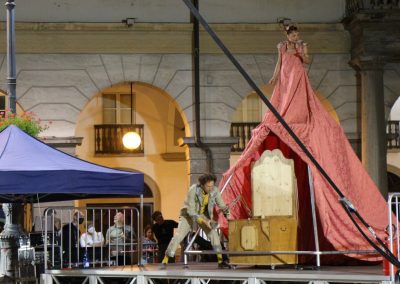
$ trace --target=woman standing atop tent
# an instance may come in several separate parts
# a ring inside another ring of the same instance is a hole
[[[385,230],[388,222],[386,201],[356,155],[339,123],[331,117],[318,98],[312,87],[303,64],[311,61],[308,52],[308,46],[301,41],[296,25],[283,23],[287,39],[278,44],[279,56],[275,71],[270,81],[274,86],[271,103],[288,125],[325,171],[340,190],[369,224],[379,238],[383,239],[386,235]],[[252,207],[251,184],[251,172],[252,164],[259,159],[264,151],[278,148],[285,151],[285,158],[294,159],[299,202],[298,213],[298,250],[303,251],[314,250],[312,214],[308,200],[310,200],[308,174],[311,173],[314,191],[316,213],[319,236],[319,247],[321,251],[344,250],[372,250],[371,246],[362,236],[355,227],[338,199],[338,195],[305,153],[289,134],[287,130],[278,120],[272,111],[267,111],[261,123],[252,132],[252,136],[237,162],[222,176],[220,187],[225,189],[221,196],[229,207],[233,219],[243,219],[251,217],[248,209]],[[346,256],[332,255],[323,257],[322,263],[348,263]],[[350,257],[361,260],[376,261],[381,258],[377,255],[354,254]],[[221,213],[218,220],[222,231],[228,233],[228,225]],[[240,196],[242,202],[236,202]]]
[[[278,55],[278,59],[273,76],[269,82],[270,84],[275,85],[280,78],[282,80],[280,84],[291,83],[284,81],[292,79],[291,73],[298,71],[302,71],[297,68],[304,69],[302,64],[304,63],[309,64],[311,61],[308,53],[308,49],[307,44],[300,40],[300,36],[297,27],[291,24],[284,26],[286,35],[288,40],[280,43],[279,43],[277,47],[279,52]]]
[[[309,102],[315,96],[306,71],[303,64],[311,64],[311,59],[308,52],[308,45],[300,37],[298,29],[294,24],[290,23],[281,22],[287,39],[281,42],[277,45],[278,51],[278,59],[274,73],[269,83],[275,86],[271,100],[271,102],[274,106],[284,118],[289,125],[292,123],[299,124],[309,124],[311,117],[311,112]],[[302,139],[301,134],[297,133]],[[264,117],[265,120],[269,115]]]
[[[272,101],[273,104],[282,115],[284,115],[289,105],[293,104],[297,100],[304,100],[304,96],[296,96],[296,93],[301,92],[308,93],[311,87],[305,70],[303,64],[309,64],[311,60],[308,53],[308,45],[300,39],[300,35],[298,29],[295,25],[291,24],[285,25],[283,22],[283,25],[287,39],[286,41],[281,42],[277,45],[278,51],[278,59],[273,76],[268,83],[275,85],[274,92],[280,94],[273,96]],[[301,113],[306,114],[308,109],[299,110]],[[306,106],[303,101],[299,106]],[[299,118],[298,113],[296,113],[296,121]],[[307,115],[305,117],[307,121]]]

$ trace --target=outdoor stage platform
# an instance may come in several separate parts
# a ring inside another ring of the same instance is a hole
[[[178,263],[176,264],[169,264],[165,270],[161,270],[159,264],[150,264],[139,267],[137,265],[108,267],[102,268],[78,269],[49,270],[42,274],[40,283],[44,283],[48,284],[59,283],[59,280],[72,277],[82,277],[80,283],[94,284],[97,283],[127,283],[134,284],[155,283],[159,279],[181,279],[170,283],[189,283],[193,284],[208,283],[212,280],[229,280],[224,283],[239,283],[254,284],[270,282],[300,282],[325,283],[329,282],[340,283],[392,283],[389,277],[382,274],[382,266],[324,266],[317,270],[298,269],[293,267],[289,268],[277,267],[274,270],[269,267],[258,267],[238,266],[234,269],[218,269],[216,263],[189,263],[188,268],[184,269],[183,264]]]

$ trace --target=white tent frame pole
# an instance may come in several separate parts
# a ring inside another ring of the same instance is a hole
[[[224,192],[230,181],[235,173],[235,170],[229,177],[222,188],[220,192],[221,192],[221,194]]]
[[[139,267],[143,266],[142,260],[143,256],[143,237],[144,239],[143,232],[143,224],[144,206],[144,198],[142,193],[140,196],[140,212],[139,225],[138,240],[138,265]]]
[[[315,205],[315,200],[313,182],[311,170],[309,166],[308,167],[308,177],[309,181],[310,199],[312,215],[313,228],[314,236],[315,247],[316,257],[316,266],[320,268],[320,254],[319,239],[318,234],[317,223]]]

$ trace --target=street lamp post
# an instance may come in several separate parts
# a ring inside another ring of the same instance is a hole
[[[8,71],[7,78],[7,82],[9,101],[9,106],[12,113],[16,113],[16,67],[15,52],[16,54],[15,47],[15,1],[9,0],[5,4],[7,11],[7,25],[6,23],[7,31],[7,65]]]
[[[18,268],[18,250],[20,237],[24,234],[23,233],[21,226],[23,214],[23,205],[18,203],[3,203],[3,209],[6,217],[4,229],[0,236],[0,247],[1,251],[0,256],[0,275],[4,275],[6,277],[14,279]],[[7,76],[7,82],[9,102],[9,107],[12,113],[16,114],[16,71],[15,48],[15,27],[14,23],[15,9],[15,0],[8,0],[5,4],[7,11],[7,22],[6,26],[7,30],[7,65],[8,69]]]

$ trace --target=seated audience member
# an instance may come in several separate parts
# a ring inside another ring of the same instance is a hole
[[[129,225],[124,225],[124,221],[125,217],[123,212],[118,212],[114,217],[114,225],[108,228],[106,235],[106,244],[110,246],[111,253],[110,257],[115,258],[117,262],[117,265],[124,265],[124,255],[125,257],[125,264],[130,264],[130,254],[125,252],[126,248],[133,242],[137,239],[135,233]]]
[[[75,211],[73,214],[72,222],[63,226],[62,229],[62,242],[63,258],[64,262],[69,263],[74,263],[78,262],[79,238],[80,234],[79,225],[83,223],[84,219],[83,214],[79,211]]]
[[[144,229],[143,250],[143,255],[142,262],[143,264],[150,263],[154,263],[157,250],[157,245],[156,240],[152,231],[151,225],[147,225],[145,229]]]
[[[83,253],[86,253],[88,261],[101,260],[101,247],[103,246],[104,242],[104,238],[101,232],[97,232],[92,222],[88,221],[87,224],[87,232],[85,232],[81,235],[80,240],[80,246],[85,249]]]
[[[87,232],[83,233],[80,238],[80,244],[82,248],[93,247],[99,247],[103,246],[104,242],[104,239],[102,233],[96,231],[93,225],[93,223],[88,221],[87,224]]]

